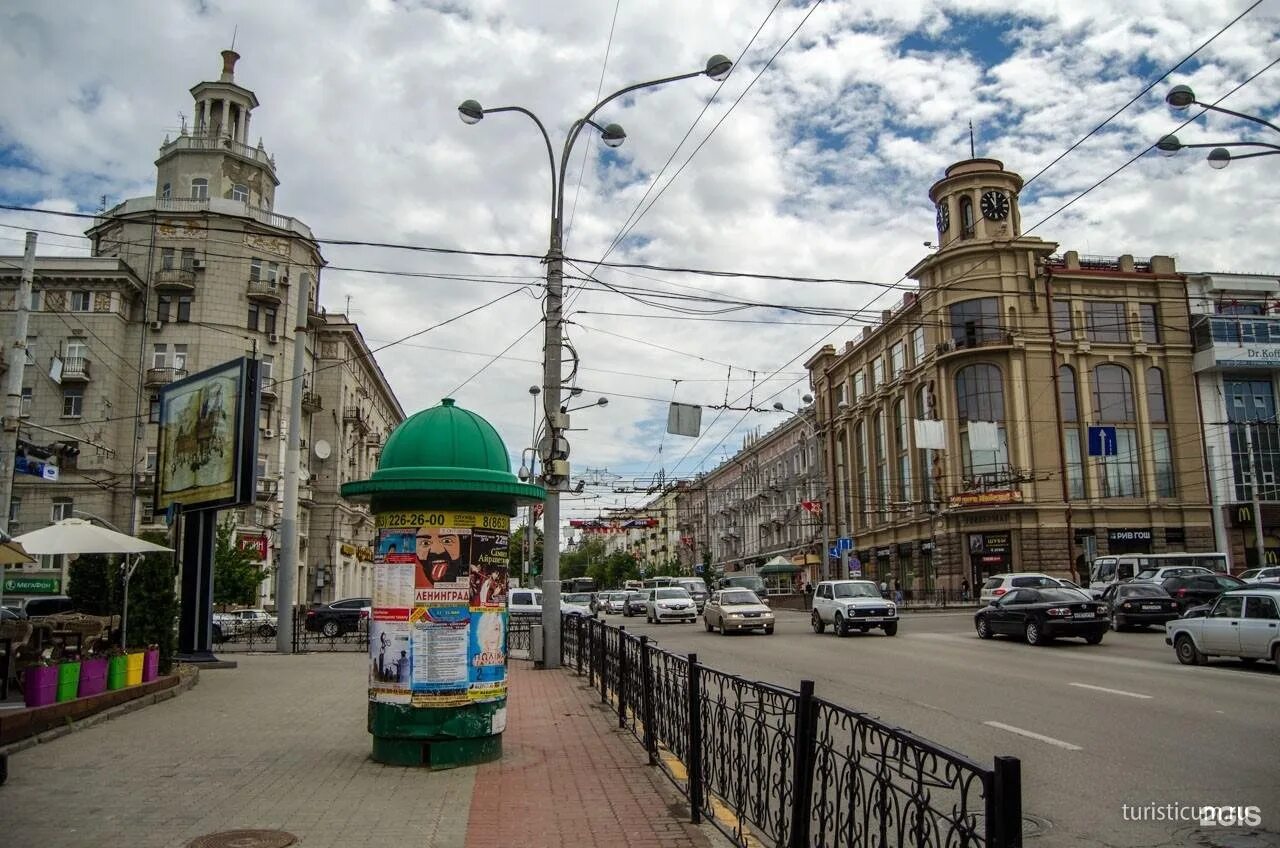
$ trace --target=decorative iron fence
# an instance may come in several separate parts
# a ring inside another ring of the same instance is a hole
[[[768,844],[798,848],[920,846],[1015,848],[1022,845],[1020,760],[997,756],[991,768],[879,719],[815,697],[812,681],[802,681],[799,691],[744,679],[699,664],[695,653],[684,657],[657,648],[647,640],[595,619],[562,617],[561,665],[587,677],[606,703],[616,706],[619,728],[629,730],[646,750],[651,764],[660,764],[689,800],[693,822],[708,818],[739,846],[748,845],[747,831]],[[663,763],[663,752],[683,765],[683,778]],[[713,815],[713,798],[733,812],[733,818]]]

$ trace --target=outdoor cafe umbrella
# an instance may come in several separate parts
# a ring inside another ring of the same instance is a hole
[[[137,555],[154,552],[172,552],[172,549],[103,527],[98,526],[80,518],[67,518],[43,528],[15,537],[13,541],[18,543],[29,553],[35,555],[86,554],[114,554]],[[125,631],[127,620],[128,582],[141,557],[136,555],[131,564],[126,557],[121,630],[121,646],[125,647]]]
[[[5,566],[29,563],[34,561],[33,557],[24,550],[22,545],[16,542],[6,533],[0,530],[0,605],[3,601],[3,579]]]

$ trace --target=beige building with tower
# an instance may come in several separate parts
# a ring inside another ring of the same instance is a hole
[[[194,123],[160,146],[154,195],[129,199],[99,214],[88,231],[91,258],[41,258],[37,261],[24,382],[22,442],[56,449],[61,472],[57,481],[18,476],[9,513],[11,533],[25,532],[64,517],[93,516],[126,531],[166,530],[165,516],[153,510],[159,389],[188,375],[245,355],[259,360],[262,379],[256,460],[257,503],[222,515],[235,521],[239,542],[260,552],[269,567],[277,565],[289,405],[294,392],[303,393],[303,452],[298,523],[301,548],[297,603],[332,599],[335,591],[369,594],[372,528],[366,509],[338,502],[340,483],[367,477],[389,432],[405,415],[355,325],[318,307],[323,255],[304,222],[276,211],[277,162],[249,132],[256,94],[235,82],[236,53],[227,50],[219,78],[193,86]],[[0,258],[0,310],[13,311],[22,257]],[[307,357],[301,382],[292,381],[293,341],[301,326]],[[263,585],[261,602],[274,606],[274,579]],[[50,561],[44,568],[61,573],[64,564]]]
[[[965,581],[973,590],[987,574],[1030,569],[1067,576],[1089,556],[1124,551],[1206,551],[1214,547],[1203,442],[1194,391],[1193,359],[1185,281],[1169,257],[1083,257],[1044,239],[1022,235],[1018,197],[1023,180],[993,159],[973,159],[954,164],[931,189],[940,247],[909,271],[919,288],[841,349],[826,346],[808,360],[832,488],[831,535],[853,538],[851,568],[909,591],[958,590]]]

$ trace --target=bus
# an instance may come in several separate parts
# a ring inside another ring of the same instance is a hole
[[[644,579],[642,585],[644,589],[669,587],[677,585],[675,577],[665,576]]]
[[[596,581],[592,578],[584,577],[566,579],[561,582],[561,589],[562,593],[596,593]]]
[[[1218,552],[1196,553],[1126,554],[1096,557],[1091,566],[1088,587],[1090,592],[1096,597],[1112,584],[1131,579],[1144,570],[1175,566],[1191,566],[1205,568],[1213,572],[1228,573],[1227,554]]]

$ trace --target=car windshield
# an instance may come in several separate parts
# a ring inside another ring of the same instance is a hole
[[[569,593],[562,595],[562,602],[583,605],[589,604],[592,596],[588,593]]]
[[[877,598],[881,597],[880,593],[876,587],[870,583],[838,583],[833,586],[834,593],[834,597],[839,598],[855,598],[860,597]]]
[[[766,587],[762,579],[758,577],[753,577],[746,576],[742,577],[725,578],[722,585],[726,587],[743,588],[758,592],[764,591]]]
[[[1080,602],[1084,599],[1081,593],[1074,590],[1059,588],[1044,588],[1039,591],[1041,601],[1059,603],[1063,602],[1070,603]]]
[[[721,596],[721,605],[736,605],[759,604],[760,602],[756,595],[749,590],[742,590],[724,591]]]
[[[1155,597],[1162,598],[1169,597],[1167,593],[1159,586],[1154,584],[1146,585],[1131,584],[1118,587],[1116,593],[1118,597]]]
[[[655,599],[687,599],[691,597],[685,589],[677,587],[655,589]]]
[[[1016,577],[1011,580],[1011,585],[1015,587],[1026,588],[1038,588],[1042,587],[1053,588],[1060,586],[1059,583],[1051,578],[1040,576],[1027,576],[1025,577]]]

